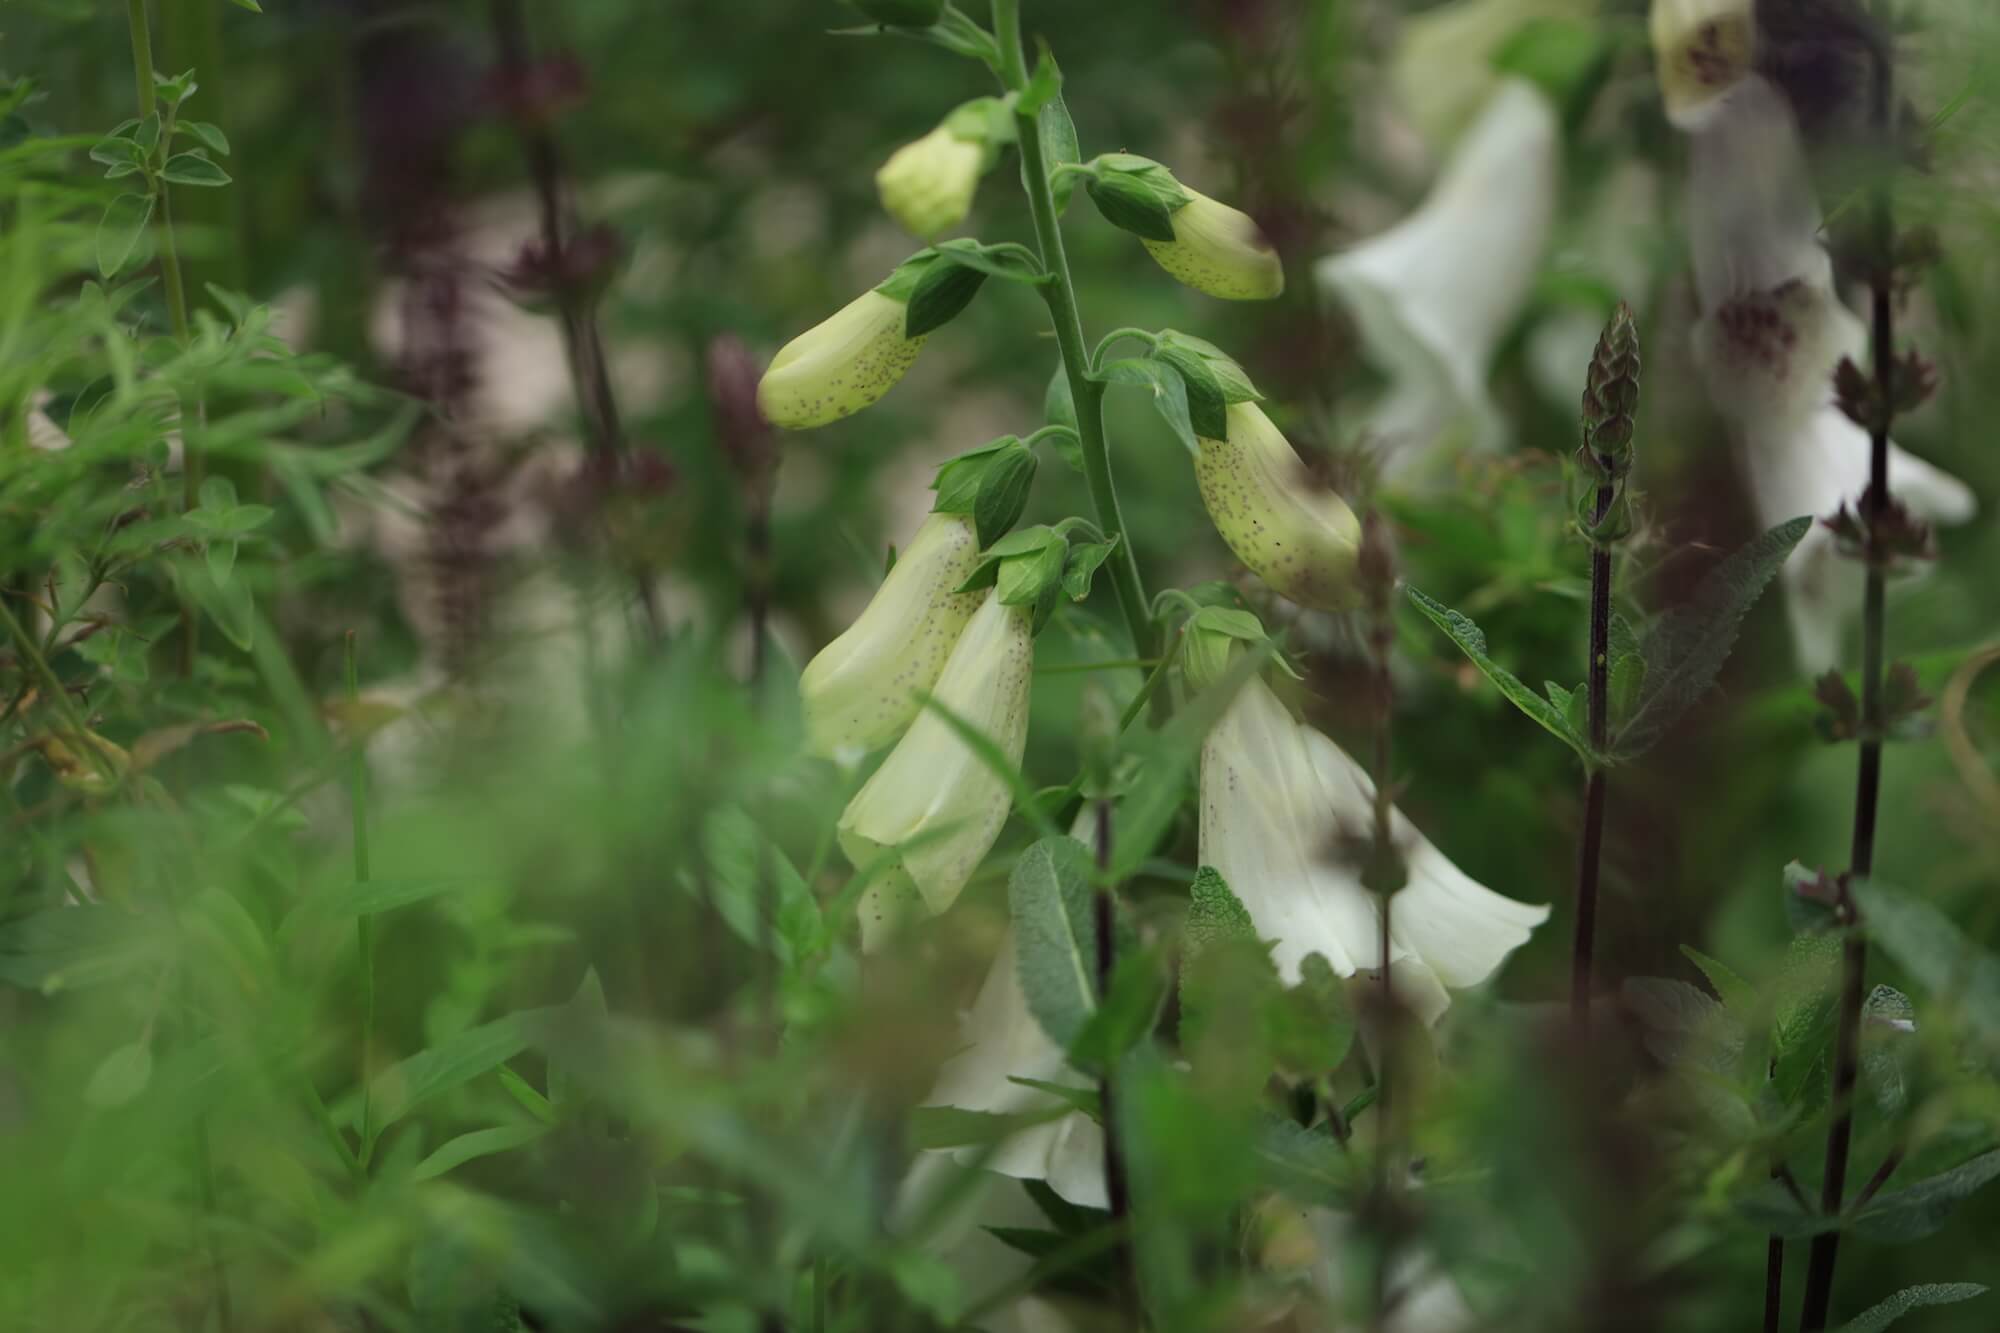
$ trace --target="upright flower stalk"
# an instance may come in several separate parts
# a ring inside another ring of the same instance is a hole
[[[1065,251],[1037,115],[1016,113],[1017,139],[1042,265],[1050,280],[1042,287],[1075,409],[1085,475],[1099,526],[1116,545],[1108,560],[1114,588],[1138,658],[1148,660],[1158,656],[1159,638],[1151,619],[1132,544],[1127,533],[1114,484],[1102,415],[1103,384],[1089,377],[1090,359],[1084,343],[1081,317]],[[1020,27],[1019,0],[994,0],[994,19],[1000,54],[1002,81],[1010,92],[1026,89],[1028,74]]]
[[[1640,360],[1638,335],[1630,308],[1621,301],[1598,342],[1590,366],[1582,402],[1582,444],[1576,454],[1585,476],[1595,480],[1579,511],[1580,526],[1592,546],[1587,709],[1588,740],[1592,753],[1587,763],[1584,820],[1579,845],[1571,1001],[1572,1022],[1580,1036],[1589,1033],[1594,938],[1606,796],[1605,752],[1608,748],[1609,660],[1613,545],[1630,530],[1624,484],[1632,465],[1634,417],[1639,391]]]

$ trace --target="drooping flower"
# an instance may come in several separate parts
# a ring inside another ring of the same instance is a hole
[[[859,617],[811,660],[801,674],[800,688],[809,746],[819,756],[848,762],[892,742],[922,710],[920,692],[932,688],[979,601],[978,594],[956,592],[977,565],[978,545],[969,516],[935,513],[927,517]]]
[[[1366,772],[1321,733],[1295,720],[1261,678],[1244,684],[1204,742],[1200,768],[1200,861],[1216,869],[1249,912],[1260,937],[1274,941],[1272,957],[1287,984],[1299,984],[1303,958],[1319,952],[1341,977],[1382,967],[1378,899],[1363,885],[1360,865],[1343,862],[1340,839],[1366,836],[1373,825],[1373,784]],[[1406,866],[1407,884],[1391,898],[1389,965],[1393,985],[1425,1023],[1433,1023],[1450,1003],[1448,992],[1485,981],[1550,911],[1506,898],[1471,880],[1396,811],[1391,829]]]
[[[1388,79],[1397,106],[1432,146],[1448,145],[1477,114],[1505,76],[1495,66],[1495,55],[1529,23],[1538,20],[1586,20],[1592,18],[1599,0],[1451,0],[1403,19],[1389,60]]]
[[[1142,237],[1142,243],[1163,270],[1188,287],[1223,300],[1270,300],[1284,292],[1284,274],[1281,260],[1254,219],[1247,214],[1182,185],[1189,201],[1171,213],[1173,240],[1165,241]]]
[[[1753,71],[1756,48],[1756,0],[1653,0],[1649,24],[1657,75],[1668,119],[1683,129],[1700,129],[1715,112],[1720,98]]]
[[[963,222],[969,212],[983,168],[984,145],[958,137],[948,125],[941,125],[928,134],[896,151],[876,173],[877,186],[884,209],[910,232],[928,241]]]
[[[1353,606],[1353,572],[1361,525],[1342,497],[1312,476],[1287,440],[1256,403],[1245,401],[1227,407],[1227,440],[1201,439],[1195,467],[1202,498],[1218,532],[1241,561],[1276,592],[1300,604],[1325,610],[1338,610]]]
[[[1424,204],[1402,223],[1350,250],[1319,261],[1317,277],[1346,307],[1360,328],[1364,356],[1393,380],[1376,428],[1391,447],[1382,471],[1390,479],[1422,474],[1446,428],[1463,421],[1473,447],[1494,449],[1505,437],[1504,421],[1487,394],[1486,383],[1494,351],[1528,296],[1547,241],[1556,198],[1559,126],[1549,99],[1525,80],[1505,81],[1453,152]]]
[[[1833,372],[1843,357],[1866,360],[1867,331],[1834,291],[1831,260],[1818,238],[1821,219],[1795,117],[1780,93],[1760,76],[1750,74],[1717,99],[1692,143],[1689,212],[1697,291],[1704,309],[1693,333],[1694,350],[1711,402],[1727,422],[1760,520],[1767,527],[1802,514],[1827,518],[1843,505],[1858,506],[1870,472],[1868,436],[1834,402]],[[1859,563],[1840,557],[1834,533],[1817,523],[1793,551],[1782,572],[1795,647],[1801,666],[1817,672],[1838,664],[1845,631],[1861,607],[1864,575]],[[1977,502],[1963,483],[1891,444],[1890,493],[1920,520],[1960,524],[1973,516]]]
[[[856,867],[868,867],[893,853],[872,880],[860,906],[863,949],[872,951],[908,917],[947,910],[997,838],[1012,806],[1006,784],[934,709],[924,709],[844,811],[836,833],[843,851]],[[1018,765],[1025,748],[1033,654],[1032,607],[1002,605],[997,589],[986,594],[954,645],[932,692],[938,704],[984,734],[1012,764]]]
[[[773,359],[758,386],[757,404],[769,422],[784,429],[807,429],[837,421],[876,402],[897,383],[913,363],[926,337],[906,337],[907,304],[876,289],[862,294],[826,320],[787,343]]]

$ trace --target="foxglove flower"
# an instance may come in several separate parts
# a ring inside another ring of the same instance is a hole
[[[959,137],[948,125],[942,125],[894,153],[875,175],[883,208],[910,232],[928,241],[965,221],[984,169],[985,145]]]
[[[1389,62],[1388,79],[1397,106],[1431,145],[1448,145],[1477,114],[1505,76],[1495,68],[1494,59],[1504,45],[1528,23],[1537,20],[1588,20],[1594,17],[1599,0],[1451,0],[1403,19]]]
[[[1204,742],[1200,768],[1199,860],[1218,871],[1249,912],[1260,936],[1275,941],[1272,957],[1287,985],[1301,981],[1300,964],[1309,953],[1321,953],[1341,977],[1382,967],[1378,899],[1362,884],[1360,867],[1341,863],[1339,841],[1366,835],[1373,825],[1373,785],[1368,775],[1329,739],[1295,720],[1261,678],[1251,678],[1233,699]],[[1484,982],[1548,915],[1549,909],[1508,900],[1471,880],[1397,812],[1391,830],[1407,866],[1407,885],[1391,899],[1389,966],[1393,984],[1424,1022],[1433,1023],[1450,1003],[1447,992]]]
[[[1487,395],[1486,382],[1493,353],[1527,297],[1547,242],[1555,202],[1558,162],[1558,121],[1545,95],[1524,80],[1506,80],[1453,153],[1423,206],[1396,227],[1318,265],[1318,279],[1347,307],[1360,328],[1365,356],[1393,378],[1391,393],[1377,426],[1393,446],[1383,470],[1391,478],[1421,471],[1444,428],[1462,419],[1475,448],[1496,448],[1505,434],[1502,419]],[[1395,438],[1403,430],[1417,438]]]
[[[1711,120],[1722,97],[1752,72],[1756,48],[1756,0],[1652,0],[1650,30],[1659,84],[1668,118],[1681,129],[1699,129]]]
[[[1020,983],[1015,942],[1010,930],[963,1023],[964,1047],[943,1067],[926,1103],[1006,1116],[1048,1111],[1051,1119],[1018,1131],[993,1148],[971,1147],[950,1150],[959,1161],[1011,1177],[1044,1181],[1063,1198],[1086,1207],[1106,1208],[1102,1129],[1087,1116],[1074,1110],[1055,1115],[1064,1105],[1055,1095],[1011,1080],[1022,1079],[1087,1087],[1089,1083],[1069,1068],[1065,1054],[1046,1034],[1029,1009]]]
[[[826,320],[787,343],[774,358],[758,385],[757,403],[767,421],[784,429],[807,429],[837,421],[876,402],[897,383],[913,363],[926,337],[906,337],[907,304],[876,289],[862,294]]]
[[[978,594],[956,592],[977,565],[978,545],[969,516],[935,513],[926,519],[859,617],[807,664],[799,680],[809,747],[820,756],[848,763],[895,740],[922,710],[920,691],[931,690],[979,601]]]
[[[1281,295],[1285,286],[1282,262],[1256,222],[1247,214],[1182,185],[1188,201],[1171,213],[1173,241],[1142,238],[1142,243],[1162,269],[1187,287],[1224,300],[1269,300]]]
[[[1768,527],[1803,513],[1827,518],[1844,504],[1857,507],[1869,477],[1869,437],[1834,404],[1833,371],[1843,356],[1865,360],[1867,337],[1860,320],[1838,302],[1830,258],[1818,240],[1820,217],[1796,121],[1779,91],[1753,74],[1721,96],[1692,144],[1689,207],[1696,281],[1704,312],[1694,331],[1695,352],[1711,401],[1728,423],[1761,522]],[[1860,608],[1864,576],[1859,564],[1839,557],[1833,532],[1817,524],[1790,555],[1782,575],[1800,665],[1815,672],[1837,665],[1846,628]],[[1977,504],[1964,484],[1892,444],[1889,473],[1891,493],[1919,519],[1956,524],[1972,517]]]
[[[946,911],[994,843],[1012,805],[1006,785],[935,710],[925,709],[846,808],[837,827],[838,842],[853,865],[865,867],[894,852],[889,864],[875,875],[861,903],[863,951],[873,950],[907,918]],[[1002,605],[996,591],[987,593],[953,647],[932,692],[940,705],[984,734],[1012,764],[1018,765],[1025,748],[1033,654],[1032,607]]]
[[[1311,476],[1289,442],[1255,403],[1245,401],[1227,407],[1227,440],[1201,439],[1195,468],[1202,497],[1218,532],[1240,560],[1277,593],[1297,603],[1325,610],[1342,610],[1353,605],[1353,572],[1360,535],[1359,521],[1339,495]]]

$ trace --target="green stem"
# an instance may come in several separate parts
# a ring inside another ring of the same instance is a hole
[[[1098,522],[1108,536],[1121,538],[1108,561],[1115,591],[1131,635],[1136,657],[1157,657],[1158,634],[1146,611],[1147,604],[1132,543],[1123,520],[1114,483],[1102,418],[1103,385],[1090,378],[1083,328],[1035,116],[1017,115],[1017,137],[1043,266],[1052,279],[1043,289],[1076,411],[1085,473]],[[1003,81],[1011,91],[1025,88],[1028,76],[1020,29],[1019,0],[994,0],[994,19],[1002,60]]]
[[[371,915],[361,914],[356,921],[358,957],[363,1001],[360,1071],[362,1086],[360,1121],[360,1141],[365,1145],[371,1140],[371,1086],[370,1069],[375,1023],[374,949],[374,923]],[[352,754],[350,798],[352,823],[354,877],[357,883],[366,883],[371,876],[366,812],[367,786],[365,747],[357,743]],[[358,664],[355,632],[349,629],[345,636],[345,666],[347,697],[351,716],[358,717]]]

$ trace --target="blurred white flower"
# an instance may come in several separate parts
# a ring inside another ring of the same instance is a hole
[[[894,386],[914,362],[925,339],[905,337],[906,303],[871,289],[779,350],[758,385],[758,406],[768,421],[784,429],[807,429],[839,420],[876,402]]]
[[[961,224],[967,216],[984,169],[987,150],[984,143],[958,135],[949,124],[942,124],[925,136],[897,150],[876,173],[876,183],[884,209],[910,232],[928,241]]]
[[[1453,153],[1422,207],[1398,225],[1350,250],[1319,261],[1317,277],[1346,306],[1360,328],[1364,356],[1392,378],[1392,387],[1375,424],[1390,446],[1382,471],[1391,480],[1418,475],[1435,455],[1447,429],[1463,420],[1472,446],[1493,449],[1503,441],[1506,426],[1485,390],[1492,355],[1529,295],[1547,243],[1557,189],[1559,128],[1554,110],[1543,93],[1523,80],[1509,79],[1498,89]]]
[[[1754,74],[1720,97],[1692,146],[1689,211],[1696,279],[1703,312],[1693,332],[1695,356],[1714,407],[1727,420],[1760,522],[1767,527],[1800,515],[1829,517],[1844,503],[1857,507],[1869,477],[1869,437],[1833,403],[1832,374],[1843,356],[1867,364],[1867,331],[1833,291],[1831,259],[1819,241],[1820,216],[1794,114],[1775,88]],[[1838,556],[1833,533],[1817,523],[1795,549],[1782,572],[1796,651],[1802,668],[1818,672],[1838,664],[1847,627],[1861,607],[1864,573],[1859,563]],[[1962,523],[1973,516],[1977,502],[1964,484],[1892,444],[1890,458],[1890,491],[1917,517],[1939,523]]]
[[[1657,255],[1679,239],[1668,231],[1660,172],[1646,161],[1631,160],[1618,164],[1598,187],[1573,231],[1559,226],[1557,248],[1551,259],[1551,269],[1564,277],[1590,283],[1600,288],[1605,301],[1563,305],[1540,320],[1528,340],[1528,364],[1541,391],[1566,411],[1573,411],[1584,389],[1588,364],[1615,300],[1623,299],[1642,312],[1658,266]]]
[[[1505,75],[1494,67],[1494,56],[1526,23],[1537,19],[1585,20],[1594,16],[1599,0],[1451,0],[1404,19],[1389,59],[1388,78],[1396,105],[1435,149],[1451,142],[1473,118]]]
[[[1381,967],[1380,920],[1376,898],[1362,885],[1360,867],[1342,862],[1340,839],[1366,836],[1373,826],[1373,785],[1367,774],[1324,735],[1295,720],[1262,679],[1253,678],[1242,688],[1204,742],[1200,775],[1200,862],[1216,869],[1247,908],[1261,938],[1275,941],[1272,957],[1287,984],[1298,984],[1303,957],[1320,952],[1341,977]],[[1484,982],[1549,914],[1549,908],[1514,902],[1472,881],[1397,812],[1391,829],[1407,866],[1407,883],[1391,902],[1390,971],[1406,1002],[1428,1025],[1450,1005],[1446,991]]]
[[[925,708],[843,812],[836,834],[843,851],[856,867],[867,867],[891,849],[902,849],[871,881],[860,906],[863,951],[873,951],[906,919],[923,913],[938,914],[950,907],[999,834],[1012,805],[1007,786],[935,710]],[[1031,607],[1001,605],[996,592],[988,592],[955,643],[932,692],[939,704],[985,735],[1011,763],[1018,766],[1025,748],[1033,657]]]
[[[971,519],[961,515],[935,513],[926,518],[859,617],[810,661],[800,676],[800,689],[809,746],[814,754],[848,763],[895,740],[922,709],[919,691],[931,689],[979,600],[979,594],[956,592],[977,565],[978,544]]]
[[[1756,0],[1653,0],[1649,24],[1658,81],[1668,118],[1682,129],[1700,129],[1715,114],[1721,97],[1752,72],[1756,50]]]
[[[1170,243],[1142,237],[1142,243],[1162,269],[1186,286],[1223,300],[1268,300],[1283,294],[1284,284],[1283,264],[1256,222],[1247,214],[1182,185],[1189,201],[1169,214],[1175,237]]]
[[[1240,402],[1227,408],[1227,440],[1202,439],[1195,467],[1202,499],[1218,532],[1240,560],[1277,593],[1303,605],[1329,611],[1345,609],[1355,603],[1352,576],[1360,534],[1359,521],[1339,494],[1311,475],[1286,438],[1254,402]]]

